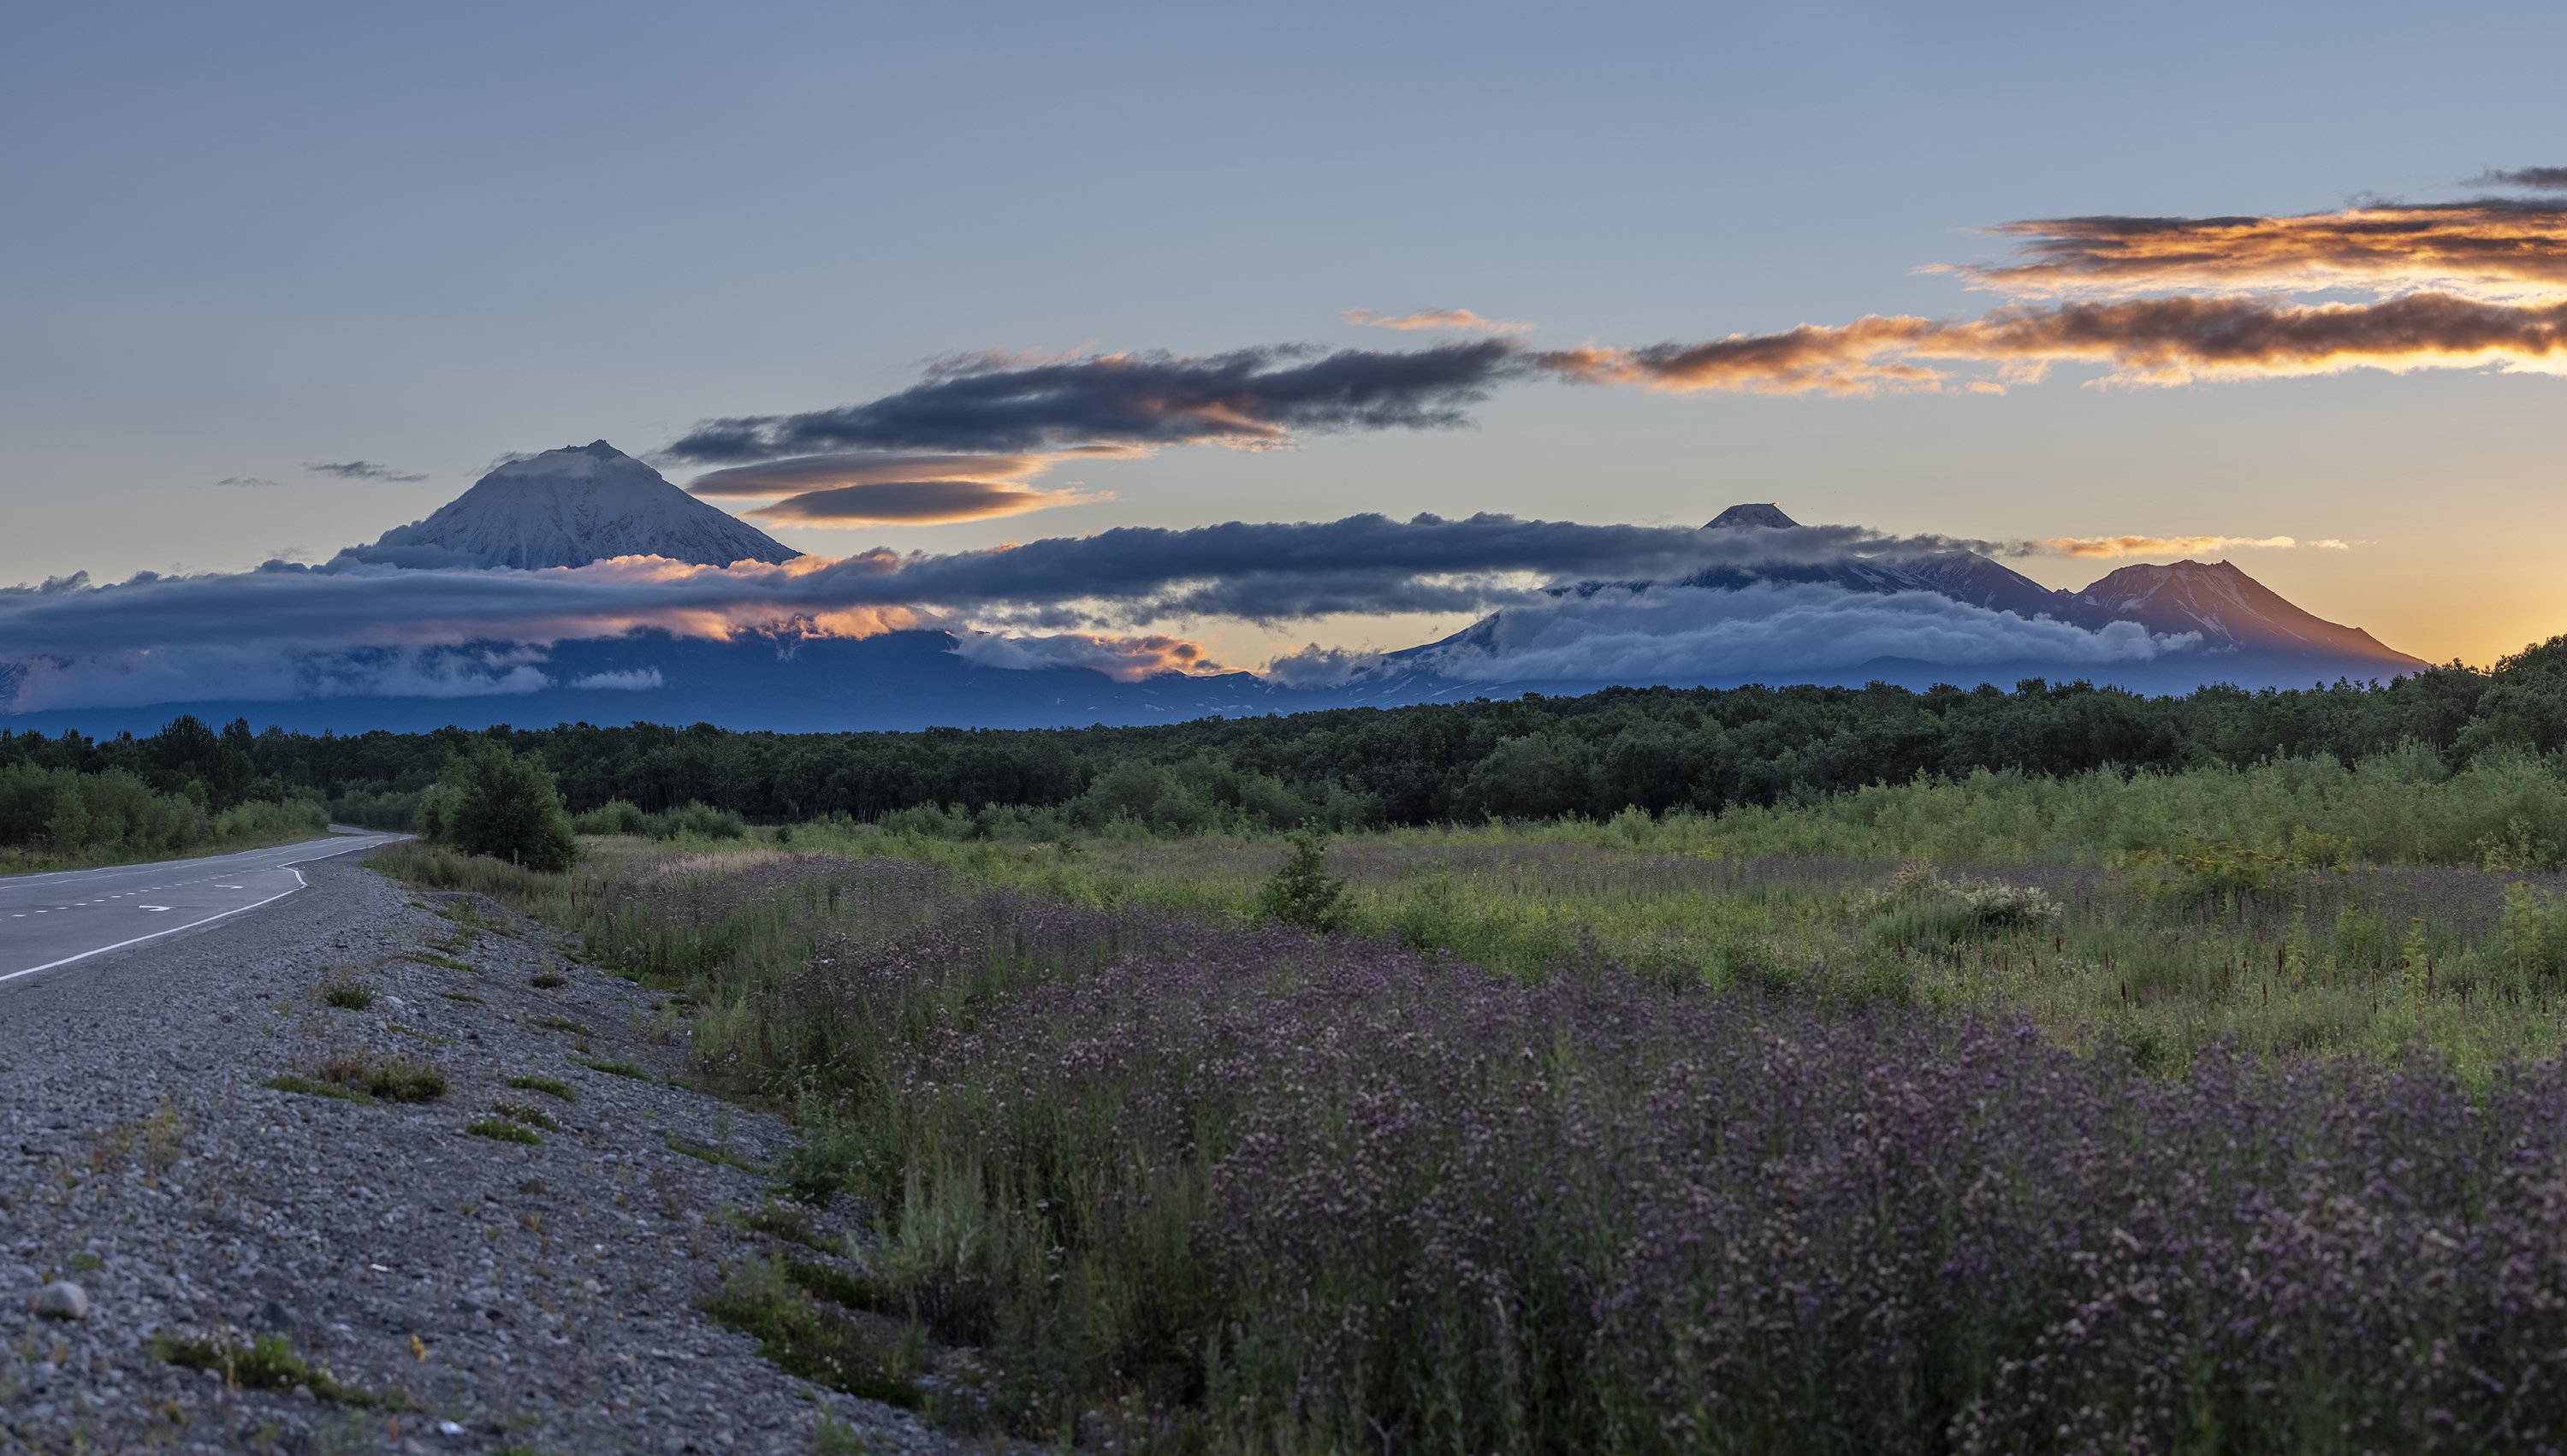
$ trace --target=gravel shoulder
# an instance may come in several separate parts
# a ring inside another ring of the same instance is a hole
[[[698,1310],[725,1267],[775,1246],[733,1218],[766,1203],[766,1169],[792,1139],[781,1120],[667,1081],[685,1062],[684,1025],[652,992],[554,953],[546,933],[479,900],[457,920],[363,867],[339,859],[307,867],[310,890],[216,928],[0,988],[0,1449],[38,1451],[811,1452],[824,1411],[876,1453],[957,1449],[908,1413],[826,1391],[783,1373]],[[166,1361],[153,1336],[217,1339],[235,1348],[270,1333],[345,1387],[389,1400],[371,1406],[295,1389],[252,1389]],[[444,1075],[446,1092],[431,1102],[359,1102],[271,1089],[270,1078],[318,1067],[332,1057],[420,1062]],[[79,1319],[41,1317],[26,1299],[54,1279],[78,1282],[92,1306]],[[467,1133],[506,1104],[538,1144]],[[321,988],[344,980],[372,989],[371,1007],[331,1006]],[[573,1097],[508,1084],[510,1076],[556,1079]]]

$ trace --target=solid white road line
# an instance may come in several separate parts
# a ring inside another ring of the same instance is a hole
[[[50,963],[0,975],[0,983],[50,970],[207,924],[260,907],[297,892],[308,885],[299,871],[288,867],[298,881],[297,885],[260,901],[157,932],[88,951]]]

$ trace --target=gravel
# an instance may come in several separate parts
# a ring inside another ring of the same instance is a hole
[[[409,894],[356,862],[308,866],[311,890],[208,931],[0,989],[0,1450],[713,1452],[810,1451],[824,1410],[876,1453],[957,1449],[908,1413],[829,1392],[783,1373],[698,1310],[727,1266],[773,1247],[729,1217],[767,1202],[765,1168],[792,1140],[780,1119],[665,1080],[684,1069],[684,1025],[647,990],[555,954],[546,932],[475,900],[497,927],[470,936]],[[246,1342],[273,1334],[341,1386],[400,1397],[401,1410],[342,1403],[305,1389],[249,1389],[162,1358],[153,1336]],[[364,1103],[270,1089],[264,1082],[340,1054],[408,1057],[444,1073],[448,1091],[433,1101]],[[538,1107],[558,1124],[535,1146],[466,1133],[500,1103]],[[376,993],[362,1011],[328,1005],[320,988],[352,978]],[[67,1319],[59,1293],[40,1314],[35,1296],[56,1281],[80,1286],[85,1311]],[[554,1077],[576,1089],[575,1102],[505,1083],[510,1075]],[[649,1080],[594,1069],[588,1062],[638,1063]],[[745,1169],[673,1149],[673,1140],[753,1166]]]

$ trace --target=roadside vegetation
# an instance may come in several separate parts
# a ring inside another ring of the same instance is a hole
[[[242,799],[218,808],[193,779],[174,792],[155,791],[143,778],[123,769],[92,773],[20,762],[0,766],[0,874],[34,873],[238,850],[323,836],[328,828],[327,806],[317,792],[271,785],[278,797]]]
[[[1160,833],[1132,819],[1052,838],[950,810],[667,840],[603,835],[561,875],[415,845],[378,861],[420,885],[492,894],[692,1008],[696,1075],[795,1111],[805,1140],[771,1175],[785,1198],[859,1210],[856,1272],[737,1271],[713,1310],[817,1379],[881,1392],[954,1362],[929,1404],[1034,1438],[1147,1450],[1756,1451],[2391,1447],[2529,1444],[2567,1433],[2567,1381],[2546,1374],[2567,1317],[2507,1293],[2567,1275],[2567,886],[2552,868],[2567,822],[2557,769],[2529,753],[2484,753],[2458,768],[2412,752],[2135,774],[1933,776],[1791,804],[1351,833]]]

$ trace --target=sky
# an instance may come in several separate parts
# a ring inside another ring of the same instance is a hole
[[[2144,537],[2129,559],[2037,550],[2010,563],[2048,584],[2078,586],[2125,560],[2224,554],[2300,605],[2425,659],[2482,662],[2567,629],[2557,377],[2521,348],[2393,370],[2210,359],[2195,344],[2432,295],[2503,317],[2361,318],[2386,330],[2557,329],[2558,292],[2498,268],[2292,274],[2293,259],[2340,256],[2286,223],[2221,235],[2229,272],[2157,256],[2136,280],[2102,267],[2129,239],[1989,231],[2031,218],[2294,218],[2454,202],[2505,190],[2470,178],[2567,164],[2558,7],[2330,5],[1977,6],[682,6],[634,4],[430,7],[88,5],[15,16],[0,85],[0,582],[247,569],[272,556],[316,561],[431,511],[505,455],[605,437],[685,482],[833,448],[813,418],[859,446],[922,453],[1047,456],[924,472],[967,517],[928,524],[779,518],[774,495],[712,494],[806,552],[945,552],[1115,528],[1489,512],[1602,524],[1695,525],[1736,500],[1778,500],[1799,520],[2010,543]],[[1136,432],[1069,409],[1026,445],[947,413],[922,439],[922,392],[1110,360],[1240,359],[1248,372],[1475,344],[1488,378],[1397,419],[1283,414],[1259,432]],[[1230,661],[1300,643],[1393,648],[1469,614],[1178,622]],[[2059,318],[2060,308],[2258,299],[2255,319]],[[2030,240],[2080,263],[2061,278],[1998,274]],[[1471,312],[1476,328],[1381,328],[1434,310]],[[2077,353],[2103,327],[2159,343]],[[1914,321],[1848,343],[1865,318]]]

